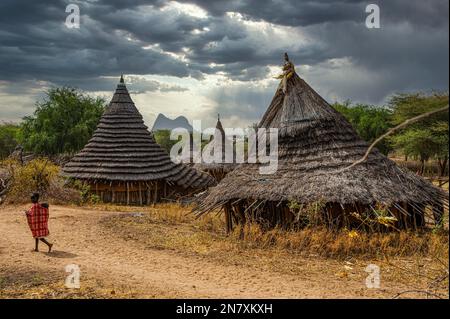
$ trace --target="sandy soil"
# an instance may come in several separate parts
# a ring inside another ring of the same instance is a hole
[[[118,237],[100,225],[100,219],[118,212],[107,212],[74,207],[52,206],[50,213],[50,240],[54,242],[54,250],[51,254],[45,253],[47,247],[41,243],[41,252],[35,253],[31,251],[34,244],[23,213],[25,206],[7,206],[1,208],[0,215],[0,268],[9,274],[38,270],[41,276],[51,275],[54,280],[63,284],[66,276],[65,266],[69,264],[78,264],[81,270],[81,285],[87,280],[97,279],[112,289],[119,285],[133,290],[133,297],[154,298],[327,298],[388,298],[393,296],[399,287],[394,288],[388,284],[380,289],[367,289],[363,281],[367,275],[364,271],[364,265],[354,270],[354,276],[343,279],[336,275],[336,269],[342,268],[342,264],[336,261],[305,259],[299,267],[304,267],[306,275],[302,276],[266,271],[259,271],[240,265],[225,265],[193,255],[180,254],[175,251],[161,250],[135,245]]]

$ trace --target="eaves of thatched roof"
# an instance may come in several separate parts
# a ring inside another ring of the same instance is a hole
[[[208,175],[182,164],[173,163],[166,151],[157,144],[145,125],[141,115],[135,106],[122,79],[121,78],[111,102],[104,112],[92,137],[84,148],[77,154],[63,167],[63,175],[77,179],[96,181],[139,182],[162,180],[187,188],[205,188],[214,184],[214,180]]]

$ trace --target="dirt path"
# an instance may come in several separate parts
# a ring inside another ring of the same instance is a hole
[[[247,267],[239,266],[222,265],[194,256],[183,256],[172,251],[150,249],[134,246],[122,239],[118,238],[99,225],[99,221],[105,216],[118,213],[57,206],[52,206],[50,223],[51,239],[55,244],[53,253],[49,254],[31,252],[34,243],[22,212],[26,206],[1,208],[0,217],[0,231],[2,239],[0,243],[0,267],[5,267],[30,270],[37,268],[47,271],[60,273],[62,283],[66,276],[64,269],[67,264],[78,264],[81,270],[81,286],[85,277],[96,278],[112,285],[125,285],[137,291],[139,297],[219,298],[344,298],[367,297],[386,297],[392,294],[384,289],[371,290],[364,287],[364,274],[353,280],[341,280],[328,270],[332,265],[323,264],[323,261],[305,261],[305,269],[317,268],[319,272],[315,277],[256,271]],[[45,250],[46,246],[41,244],[41,250]],[[324,270],[321,276],[320,269]]]

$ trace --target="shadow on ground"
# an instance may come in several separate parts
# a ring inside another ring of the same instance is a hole
[[[74,258],[79,256],[77,255],[69,252],[54,250],[52,252],[48,253],[48,252],[44,254],[50,257],[59,258]]]

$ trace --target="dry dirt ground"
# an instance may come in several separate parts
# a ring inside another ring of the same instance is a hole
[[[0,298],[167,298],[390,298],[400,291],[417,288],[399,283],[382,274],[381,289],[368,289],[365,284],[367,262],[353,262],[351,269],[341,261],[319,258],[297,258],[296,272],[286,273],[268,269],[252,267],[245,263],[226,264],[194,254],[185,253],[175,250],[163,249],[127,240],[102,224],[102,220],[109,216],[123,213],[76,207],[52,206],[50,213],[50,240],[54,242],[54,252],[45,254],[46,246],[41,244],[39,253],[31,252],[34,242],[29,231],[23,211],[27,206],[3,206],[0,212]],[[70,289],[63,287],[67,274],[64,267],[69,264],[79,265],[81,272],[81,289]],[[425,295],[411,295],[407,297],[426,297]]]

